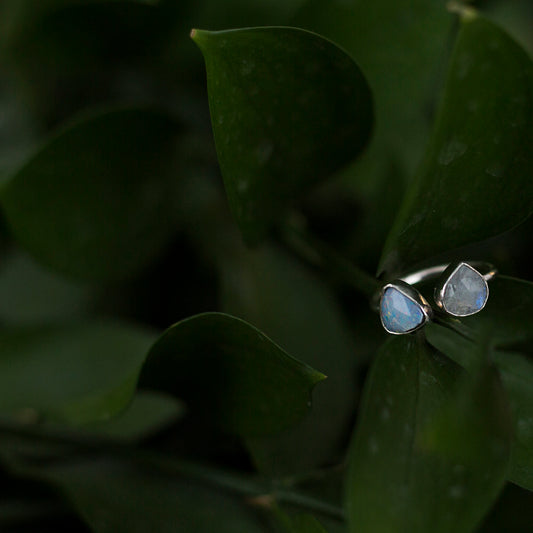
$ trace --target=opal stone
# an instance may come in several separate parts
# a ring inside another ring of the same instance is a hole
[[[383,293],[380,306],[381,319],[385,329],[392,333],[407,333],[414,330],[424,322],[425,318],[424,314],[420,306],[397,289],[393,287],[388,287]]]
[[[465,265],[460,265],[451,276],[446,283],[442,300],[443,307],[447,312],[457,316],[468,316],[478,312],[484,307],[488,297],[488,288],[486,283],[482,276],[476,270],[469,266]]]

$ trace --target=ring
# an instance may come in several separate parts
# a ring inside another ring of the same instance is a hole
[[[466,317],[477,313],[485,307],[489,294],[488,282],[497,274],[497,270],[490,264],[477,262],[473,263],[460,262],[448,265],[444,270],[435,288],[434,299],[437,307],[451,316],[460,317]]]
[[[411,333],[423,327],[433,317],[433,310],[424,297],[412,285],[440,276],[434,295],[436,305],[441,311],[456,317],[463,317],[472,315],[482,310],[488,300],[489,290],[487,282],[497,274],[497,270],[491,264],[477,261],[468,263],[464,262],[439,265],[420,270],[402,277],[384,286],[381,290],[379,296],[379,310],[382,325],[387,332],[396,335]]]
[[[433,310],[421,293],[409,284],[401,279],[395,281],[384,286],[381,291],[379,308],[381,321],[382,325],[387,332],[396,335],[411,333],[416,331],[425,325],[433,317]]]

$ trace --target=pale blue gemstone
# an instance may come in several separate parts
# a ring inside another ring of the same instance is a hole
[[[398,333],[407,333],[415,329],[424,322],[425,318],[424,314],[420,306],[412,300],[393,287],[389,287],[384,292],[381,301],[381,318],[384,326],[389,332]]]
[[[488,297],[488,290],[487,285],[482,276],[475,270],[465,265],[461,265],[450,278],[447,282],[443,299],[443,304],[446,311],[457,316],[467,316],[479,312],[484,306]]]

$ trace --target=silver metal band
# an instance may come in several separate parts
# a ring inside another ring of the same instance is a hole
[[[443,264],[419,270],[401,277],[398,279],[410,285],[414,285],[423,281],[435,278],[439,276],[449,267],[451,263]],[[497,273],[497,269],[490,263],[479,261],[468,261],[467,263],[478,271],[483,277],[487,281],[491,280]]]

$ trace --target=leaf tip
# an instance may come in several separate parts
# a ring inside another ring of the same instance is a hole
[[[315,385],[327,379],[329,377],[328,376],[320,372],[316,371],[313,374],[313,385]]]
[[[210,34],[210,32],[203,30],[201,30],[194,28],[190,30],[190,37],[198,46],[203,41],[202,37],[206,37],[205,36]]]

